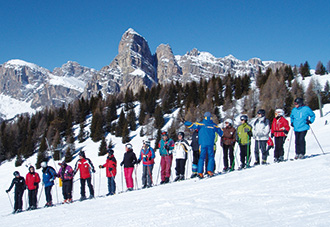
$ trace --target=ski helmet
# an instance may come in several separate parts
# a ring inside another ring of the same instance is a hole
[[[124,146],[130,150],[134,149],[133,148],[132,144],[128,143]]]
[[[149,147],[150,145],[150,141],[147,140],[147,141],[142,142],[147,146]]]
[[[107,152],[110,156],[114,154],[114,151],[112,149],[108,149]]]
[[[294,100],[294,104],[300,106],[302,106],[304,101],[303,98],[297,98]]]
[[[258,114],[259,114],[263,117],[264,117],[266,112],[265,111],[264,109],[259,109],[257,113]]]
[[[44,168],[48,167],[47,166],[47,161],[46,163],[45,161],[41,163],[41,167]]]
[[[31,169],[33,173],[35,170],[34,166],[30,165],[32,166],[29,166],[29,170],[31,173]]]
[[[168,133],[165,131],[164,131],[160,134],[163,136],[167,136],[168,138]]]
[[[245,120],[243,121],[247,122],[248,120],[248,116],[246,115],[242,115],[240,118],[241,121]]]
[[[19,173],[18,171],[14,171],[13,175],[16,177],[21,175]]]
[[[183,140],[184,138],[184,132],[180,132],[179,131],[178,136],[181,135]]]
[[[276,109],[275,112],[276,115],[279,116],[284,116],[284,110],[282,109]]]
[[[226,123],[230,124],[228,125],[233,125],[233,121],[231,119],[227,119],[223,122]]]

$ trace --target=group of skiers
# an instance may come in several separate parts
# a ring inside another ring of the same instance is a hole
[[[248,116],[243,114],[240,118],[241,123],[236,130],[231,119],[225,119],[223,129],[213,122],[211,112],[205,112],[203,121],[194,123],[184,120],[184,125],[193,130],[192,139],[190,145],[186,139],[183,131],[178,133],[176,142],[168,136],[168,132],[163,132],[158,147],[161,158],[160,165],[161,180],[160,184],[165,184],[170,182],[172,162],[174,157],[176,165],[176,176],[173,182],[185,179],[186,163],[189,154],[192,153],[192,173],[191,178],[197,177],[204,178],[204,163],[206,163],[206,175],[212,177],[215,172],[215,155],[217,136],[221,137],[221,145],[223,149],[223,171],[233,171],[235,167],[235,158],[234,149],[236,141],[240,149],[240,163],[239,170],[250,166],[251,158],[251,142],[253,137],[255,141],[254,151],[255,161],[253,165],[266,164],[269,151],[274,145],[272,137],[275,141],[274,162],[284,161],[284,143],[290,130],[289,122],[284,117],[284,110],[276,109],[272,125],[266,117],[266,110],[260,109],[257,113],[257,117],[251,126],[248,122]],[[60,163],[61,169],[57,172],[45,162],[41,164],[43,175],[42,179],[47,201],[46,207],[53,206],[51,192],[56,177],[60,178],[60,182],[65,203],[72,203],[73,178],[79,169],[80,174],[81,194],[81,201],[86,199],[85,188],[86,181],[89,189],[90,198],[94,198],[94,190],[91,179],[95,169],[90,159],[86,158],[84,151],[80,151],[78,160],[74,169],[65,162]],[[132,191],[134,187],[133,174],[134,169],[136,174],[136,166],[142,162],[142,188],[148,188],[154,185],[152,175],[155,156],[155,152],[150,145],[150,141],[144,141],[137,159],[131,143],[126,144],[123,160],[120,164],[123,168],[127,190]],[[315,115],[311,109],[303,104],[303,98],[297,98],[294,102],[295,107],[292,111],[290,117],[295,134],[296,159],[302,159],[306,152],[306,146],[305,137],[311,123],[315,121]],[[16,170],[11,186],[6,190],[7,194],[15,186],[15,200],[14,213],[22,211],[22,197],[25,189],[28,188],[29,204],[28,210],[37,208],[37,193],[41,179],[31,165],[25,179]],[[116,194],[116,185],[115,178],[117,171],[117,163],[113,150],[109,148],[106,163],[99,165],[99,169],[106,168],[106,175],[108,179],[108,191],[107,196]],[[261,151],[261,160],[259,153]]]

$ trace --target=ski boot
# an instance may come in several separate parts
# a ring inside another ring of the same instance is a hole
[[[179,181],[185,180],[184,179],[184,175],[180,175]]]
[[[191,178],[193,178],[197,177],[197,173],[195,172],[193,172],[191,176]]]
[[[178,181],[180,178],[179,174],[174,180],[174,182]]]
[[[165,184],[168,183],[169,183],[169,177],[166,177],[165,180],[164,184],[165,182]]]
[[[204,177],[202,173],[198,173],[198,177],[199,179],[203,179]]]

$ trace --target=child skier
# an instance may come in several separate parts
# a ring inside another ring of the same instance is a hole
[[[178,139],[176,143],[175,144],[173,151],[174,157],[176,160],[176,177],[173,182],[177,181],[184,180],[185,168],[186,161],[188,156],[188,153],[190,150],[191,149],[188,143],[184,138],[184,134],[183,132],[179,132],[178,135]]]
[[[154,150],[150,147],[150,141],[144,141],[143,144],[143,146],[141,150],[139,159],[138,159],[137,163],[143,162],[143,168],[142,179],[143,189],[146,188],[152,187],[153,182],[152,178],[152,174],[154,163],[155,154]]]
[[[17,213],[22,212],[23,202],[22,198],[23,196],[24,191],[26,188],[25,180],[24,177],[20,176],[19,172],[17,171],[16,171],[12,174],[14,175],[14,179],[13,179],[11,184],[8,190],[6,190],[6,193],[9,193],[15,184],[15,194],[14,201],[15,201],[14,205],[14,209],[13,213]]]
[[[114,156],[114,152],[112,149],[108,149],[107,154],[108,152],[108,156],[105,164],[104,165],[100,165],[99,168],[106,168],[106,173],[108,180],[108,192],[106,195],[106,196],[113,195],[115,194],[116,188],[115,178],[116,174],[117,162],[115,157]]]
[[[135,153],[133,152],[133,148],[131,144],[129,143],[125,145],[125,149],[126,151],[124,155],[123,161],[119,164],[122,166],[124,165],[124,172],[127,188],[128,191],[132,191],[134,186],[133,181],[132,175],[134,168],[134,164],[138,163],[137,162],[137,159]]]

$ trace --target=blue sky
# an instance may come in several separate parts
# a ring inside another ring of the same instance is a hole
[[[175,55],[182,55],[194,48],[212,53],[215,57],[223,57],[231,54],[241,60],[246,60],[256,57],[266,60],[282,61],[292,65],[298,65],[307,61],[313,69],[320,60],[325,66],[330,60],[330,0],[299,0],[280,0],[276,1],[258,0],[226,0],[155,1],[131,1],[95,0],[91,1],[65,0],[50,1],[46,0],[39,0],[29,1],[23,0],[5,1],[1,0],[0,15],[0,64],[12,59],[21,59],[52,70],[71,60],[98,70],[109,64],[118,53],[118,45],[122,35],[128,28],[132,28],[146,38],[153,54],[160,43],[170,44]]]

